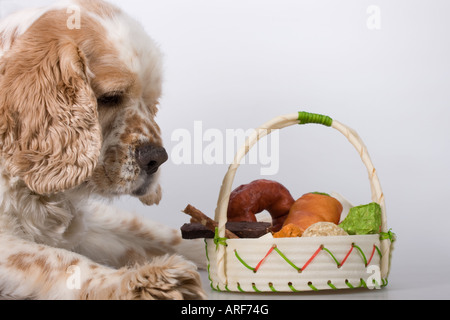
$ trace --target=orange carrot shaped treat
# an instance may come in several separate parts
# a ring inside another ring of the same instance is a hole
[[[304,195],[293,204],[285,221],[281,230],[273,235],[275,238],[290,237],[300,237],[308,227],[318,222],[330,222],[335,224],[339,223],[343,208],[340,202],[336,199],[328,195],[319,193],[310,193]]]

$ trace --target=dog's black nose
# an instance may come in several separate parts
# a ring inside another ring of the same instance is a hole
[[[166,151],[163,147],[160,147],[152,145],[144,145],[136,149],[136,160],[140,168],[146,172],[150,175],[156,173],[160,166],[165,163],[168,159],[168,155]]]

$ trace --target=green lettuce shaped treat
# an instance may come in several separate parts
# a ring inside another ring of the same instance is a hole
[[[371,203],[369,204],[351,208],[347,216],[344,220],[339,226],[343,229],[350,235],[359,235],[376,234],[380,232],[381,222],[381,208],[379,204],[375,203]]]

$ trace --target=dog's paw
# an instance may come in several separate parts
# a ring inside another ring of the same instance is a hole
[[[202,300],[206,298],[196,266],[192,263],[179,256],[171,256],[157,257],[150,263],[130,269],[123,275],[122,286],[122,292],[125,296],[124,298],[130,300]]]
[[[193,262],[197,267],[198,269],[203,270],[207,270],[207,260],[205,254],[205,243],[203,239],[198,239],[188,240],[182,239],[179,244],[176,245],[175,249],[177,254],[181,255],[188,260]]]

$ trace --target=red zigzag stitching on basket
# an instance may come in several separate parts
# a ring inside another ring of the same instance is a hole
[[[264,258],[259,261],[255,268],[250,267],[238,254],[236,250],[235,251],[236,256],[241,263],[246,267],[256,273],[264,262],[270,255],[274,250],[289,264],[299,272],[304,271],[309,265],[317,256],[321,251],[326,251],[333,259],[336,263],[338,268],[342,267],[345,263],[355,247],[361,254],[364,261],[366,268],[370,264],[373,258],[376,250],[381,255],[380,251],[374,243],[374,245],[369,260],[367,260],[363,252],[359,247],[354,244],[353,243],[350,249],[344,258],[340,263],[338,261],[330,250],[326,248],[322,245],[318,248],[306,263],[300,268],[294,264],[278,249],[276,245],[272,246],[264,257]]]

